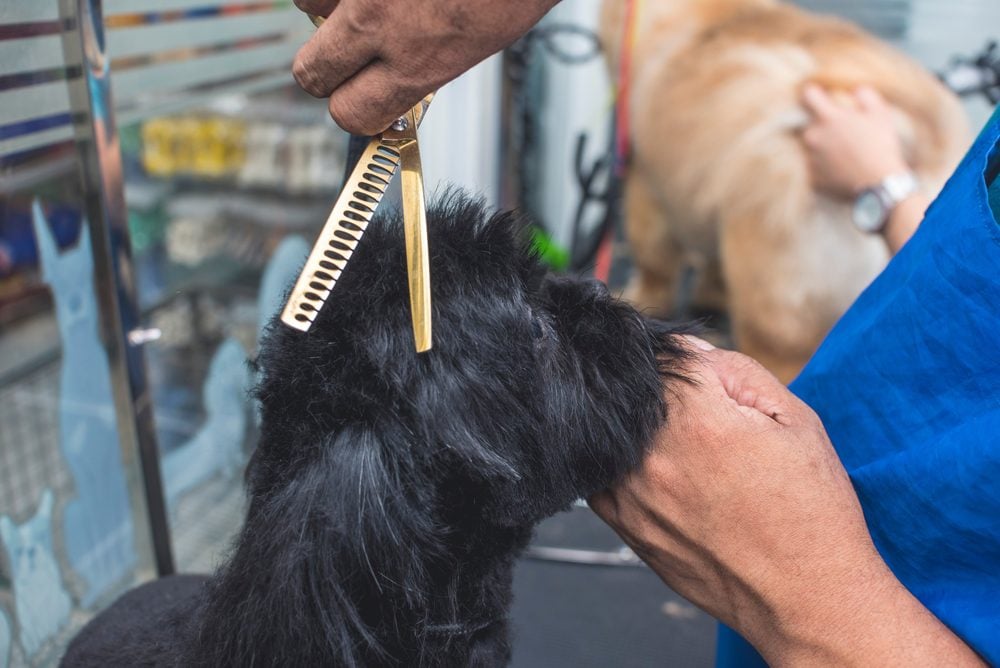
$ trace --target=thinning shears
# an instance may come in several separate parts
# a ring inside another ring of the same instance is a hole
[[[432,330],[428,238],[422,169],[417,138],[417,130],[433,97],[433,92],[394,122],[389,129],[372,138],[344,185],[295,285],[281,316],[282,323],[299,330],[307,331],[326,302],[351,257],[397,170],[401,171],[402,198],[410,305],[416,352],[423,352],[432,348]],[[324,19],[310,16],[318,27]]]

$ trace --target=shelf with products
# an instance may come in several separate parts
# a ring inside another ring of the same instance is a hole
[[[324,107],[300,92],[283,89],[263,96],[231,95],[220,98],[201,108],[174,115],[150,118],[122,129],[122,148],[127,168],[148,178],[194,180],[231,189],[273,192],[285,195],[321,197],[335,190],[343,172],[347,137],[327,116]]]
[[[253,282],[259,275],[274,248],[286,235],[296,233],[310,238],[325,219],[334,196],[319,198],[283,198],[273,192],[218,190],[203,185],[147,182],[130,182],[126,191],[147,192],[130,200],[129,211],[130,228],[139,280],[140,300],[144,311],[153,310],[172,295],[186,292],[210,290],[230,282]]]
[[[123,128],[120,132],[125,194],[136,277],[144,321],[156,321],[158,312],[180,301],[196,321],[209,302],[227,310],[234,294],[253,295],[264,267],[273,250],[288,233],[311,239],[326,217],[339,189],[348,138],[327,117],[325,107],[296,90],[283,89],[264,94],[224,96],[201,109],[165,118],[152,119]],[[50,320],[51,298],[36,268],[30,217],[31,197],[4,199],[5,241],[21,239],[5,257],[17,261],[8,268],[0,264],[0,298],[6,340],[13,341],[14,330],[29,329]],[[43,198],[58,245],[64,253],[76,244],[83,221],[78,208],[76,194],[46,193]],[[30,355],[8,355],[0,379],[17,377],[60,356],[55,338],[43,336],[45,345],[32,346]],[[157,136],[159,158],[149,159],[149,135]],[[149,162],[160,165],[148,170]]]
[[[223,96],[200,108],[175,115],[148,119],[121,130],[126,179],[126,200],[144,310],[154,307],[177,292],[211,289],[228,281],[251,280],[261,269],[272,249],[288,233],[299,232],[308,238],[322,224],[337,193],[344,168],[347,137],[327,116],[325,107],[292,86],[264,94]]]

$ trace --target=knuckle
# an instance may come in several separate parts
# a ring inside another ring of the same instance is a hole
[[[359,105],[354,101],[337,97],[331,97],[329,105],[329,113],[333,120],[343,129],[353,134],[370,135],[376,134],[381,129],[373,129],[370,116],[362,111]]]
[[[306,92],[315,97],[319,97],[317,84],[307,60],[300,51],[293,62],[292,69],[293,77],[301,88]]]
[[[384,2],[369,2],[351,4],[351,11],[344,18],[349,21],[353,29],[360,33],[364,33],[377,30],[382,26],[393,19],[393,10],[398,10],[398,3]]]
[[[302,89],[313,97],[320,98],[325,98],[331,93],[330,88],[324,84],[323,79],[311,57],[304,55],[300,52],[293,63],[292,70],[293,77]]]
[[[646,458],[639,470],[638,478],[648,486],[655,489],[673,489],[678,481],[677,467],[673,463],[667,453],[660,450],[653,450]]]
[[[814,409],[804,402],[798,401],[796,404],[800,410],[801,410],[804,422],[811,428],[816,431],[821,432],[825,435],[825,429],[822,420],[818,414]]]
[[[370,3],[361,7],[354,5],[339,18],[340,23],[346,30],[347,34],[358,35],[363,35],[372,31],[374,27],[381,24],[383,11],[381,3]]]
[[[763,368],[755,359],[745,354],[736,351],[719,349],[721,356],[729,358],[730,364],[735,368],[742,371],[750,371],[759,368]]]

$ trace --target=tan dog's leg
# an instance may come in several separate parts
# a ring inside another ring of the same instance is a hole
[[[762,232],[760,223],[756,221],[725,221],[720,229],[723,273],[728,290],[728,302],[733,338],[738,350],[756,359],[784,383],[789,383],[801,370],[821,341],[831,323],[823,322],[803,285],[808,279],[781,266],[778,240]],[[784,253],[795,252],[784,248],[780,248]]]
[[[680,250],[672,235],[667,217],[642,177],[633,170],[626,179],[624,195],[625,215],[625,226],[634,265],[632,276],[622,296],[639,310],[652,317],[663,317],[671,315],[675,301],[679,275],[683,264]]]
[[[706,262],[699,272],[698,282],[693,301],[694,307],[709,311],[725,312],[727,308],[727,293],[725,283],[722,274],[721,265],[716,257]]]

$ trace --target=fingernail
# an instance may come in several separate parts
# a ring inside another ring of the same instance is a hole
[[[715,349],[715,346],[704,340],[698,337],[690,335],[684,335],[684,338],[695,347],[703,351],[710,351]]]

